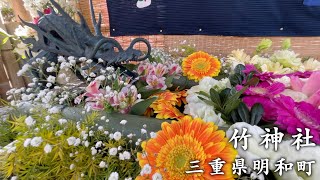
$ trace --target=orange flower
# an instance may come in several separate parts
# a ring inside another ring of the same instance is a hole
[[[170,104],[169,104],[165,102],[162,102],[153,107],[154,110],[154,113],[157,113],[156,118],[161,119],[174,119],[179,118],[184,115],[176,108]]]
[[[189,116],[185,116],[178,121],[174,121],[170,124],[166,122],[162,123],[162,129],[158,132],[156,137],[142,143],[143,153],[138,153],[140,167],[151,166],[151,174],[142,173],[136,179],[152,179],[152,176],[156,173],[160,173],[163,179],[168,180],[191,180],[195,179],[199,180],[203,179],[226,180],[234,179],[234,176],[232,172],[232,163],[237,155],[237,151],[233,147],[225,136],[225,132],[218,130],[217,126],[210,122],[205,122],[199,118],[193,119]],[[221,158],[221,160],[226,162],[223,166],[221,170],[224,174],[220,175],[211,175],[213,169],[209,163],[217,158]],[[204,173],[193,173],[187,174],[186,171],[192,170],[190,167],[190,161],[194,161],[199,160],[199,169],[204,170]]]
[[[204,52],[200,51],[192,54],[183,60],[182,65],[182,69],[184,76],[186,76],[191,80],[195,80],[196,82],[207,76],[211,77],[218,76],[218,75],[220,71],[221,65],[220,61],[216,58]]]

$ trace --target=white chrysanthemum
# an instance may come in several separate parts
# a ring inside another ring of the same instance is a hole
[[[244,50],[245,49],[236,49],[238,50],[233,50],[230,55],[228,55],[227,59],[226,57],[226,62],[229,64],[232,69],[233,69],[239,64],[244,64],[242,65],[249,64],[250,62],[250,56],[245,53]]]
[[[109,155],[114,156],[117,154],[117,148],[110,148],[109,151]]]
[[[264,64],[260,65],[260,68],[262,72],[272,72],[276,74],[285,74],[294,72],[294,70],[290,68],[284,68],[283,65],[282,65],[278,62],[271,62]]]
[[[118,180],[119,178],[119,174],[116,172],[112,172],[109,177],[108,180]]]
[[[50,144],[46,144],[46,146],[44,148],[45,153],[50,153],[52,150],[52,146]]]
[[[320,70],[320,61],[312,58],[308,59],[308,60],[303,62],[303,65],[306,71],[315,71]]]
[[[298,69],[296,68],[302,65],[301,58],[298,58],[299,54],[297,54],[293,51],[289,50],[278,50],[276,51],[275,51],[273,55],[272,55],[270,59],[274,62],[279,62],[283,67],[287,67],[293,69]]]
[[[269,58],[258,56],[260,55],[256,55],[254,56],[253,56],[251,60],[251,64],[257,65],[260,66],[264,64],[270,64],[268,63],[272,62]]]
[[[117,141],[119,141],[121,139],[122,135],[121,133],[117,131],[117,133],[116,131],[113,135],[113,138]]]
[[[34,137],[31,141],[31,143],[30,141],[31,146],[35,147],[39,147],[43,141],[42,137]]]
[[[30,127],[31,126],[35,125],[36,121],[30,116],[28,116],[25,120],[26,125]]]
[[[95,146],[97,148],[101,147],[103,143],[101,142],[103,141],[98,141]]]

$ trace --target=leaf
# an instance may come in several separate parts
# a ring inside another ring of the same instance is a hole
[[[253,105],[251,109],[251,117],[250,124],[253,125],[257,125],[260,121],[263,115],[264,111],[263,106],[259,103],[257,103]]]
[[[4,29],[0,28],[0,35],[4,36],[5,37],[13,37],[13,36],[7,33]]]
[[[232,101],[231,101],[226,105],[224,113],[225,112],[227,114],[229,114],[238,107],[241,101],[242,100],[236,99]]]
[[[242,122],[245,122],[250,123],[250,113],[248,108],[245,103],[241,102],[240,101],[239,108],[238,106],[237,111],[240,117]]]
[[[212,101],[216,103],[220,106],[221,106],[221,102],[219,94],[214,88],[211,88],[210,91],[210,97]]]
[[[200,96],[198,96],[199,99],[203,101],[207,104],[212,106],[215,107],[218,105],[210,100],[204,98]]]
[[[230,95],[231,89],[229,88],[225,88],[227,89],[222,90],[219,95],[220,97],[221,103],[223,106]]]
[[[141,95],[142,100],[143,99],[146,99],[153,95],[162,91],[161,89],[157,89],[149,90],[144,87],[144,88],[139,89],[138,91]]]
[[[210,95],[203,91],[201,91],[199,92],[196,93],[205,97],[210,98]]]
[[[2,45],[6,44],[10,37],[5,37],[2,41]]]
[[[147,99],[143,101],[139,102],[132,106],[132,108],[130,113],[136,115],[140,115],[142,116],[150,105],[155,101],[157,100],[157,97],[152,97],[154,98]]]
[[[231,117],[234,123],[241,122],[241,119],[237,111],[235,110],[234,109],[231,113]]]
[[[234,71],[236,75],[237,74],[243,75],[244,74],[243,71],[244,70],[246,69],[244,65],[240,64],[239,64],[235,67]]]
[[[131,71],[135,70],[136,68],[137,70],[137,65],[133,64],[122,64],[122,66]]]
[[[172,86],[172,82],[174,77],[173,76],[169,76],[171,77],[167,77],[165,80],[165,83],[167,87],[171,87]]]
[[[245,78],[241,75],[239,74],[235,74],[231,76],[230,76],[229,80],[230,78],[230,83],[234,86],[239,84],[243,84],[242,83],[244,79]]]

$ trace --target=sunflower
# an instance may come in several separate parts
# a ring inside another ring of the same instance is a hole
[[[190,80],[194,80],[197,82],[202,79],[202,78],[207,76],[211,77],[218,76],[218,75],[220,71],[221,65],[220,61],[216,58],[204,52],[200,51],[192,54],[183,60],[182,64],[182,68],[184,76],[187,76]]]
[[[142,143],[143,152],[138,154],[138,158],[140,166],[143,167],[147,166],[150,167],[148,172],[143,172],[145,168],[142,168],[141,174],[136,179],[152,179],[152,176],[160,174],[165,180],[182,180],[195,179],[199,180],[204,179],[214,179],[225,180],[234,179],[234,176],[232,172],[232,164],[237,154],[237,152],[229,142],[223,131],[219,130],[217,126],[210,122],[205,122],[199,118],[193,119],[189,116],[185,116],[178,121],[174,121],[170,124],[166,122],[162,123],[162,129],[158,132],[156,137]],[[224,174],[212,175],[213,169],[209,163],[218,158],[226,162],[223,166],[221,170]],[[196,160],[201,161],[197,164],[199,168],[205,171],[202,173],[193,173],[187,174],[186,171],[195,170],[190,168],[190,162]]]

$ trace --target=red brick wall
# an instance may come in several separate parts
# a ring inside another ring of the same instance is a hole
[[[186,40],[190,44],[195,44],[197,49],[206,51],[210,53],[214,54],[218,56],[225,56],[235,49],[245,49],[248,53],[253,51],[257,45],[263,37],[243,37],[225,36],[181,36],[156,35],[152,36],[141,36],[149,40],[153,47],[159,47],[164,49],[169,50],[169,47],[174,48],[179,47],[181,41]],[[310,56],[320,58],[320,37],[292,37],[291,40],[293,47],[295,51],[303,56]],[[110,35],[109,21],[106,0],[93,0],[96,16],[97,17],[100,12],[103,18],[102,25],[102,29],[104,34],[108,36]],[[89,25],[91,25],[91,21],[88,0],[79,0],[79,8],[85,17]],[[116,37],[116,39],[125,47],[129,46],[131,40],[135,37],[128,36]],[[281,41],[286,37],[264,37],[265,38],[270,38],[274,43],[274,48],[276,49],[280,47]]]

